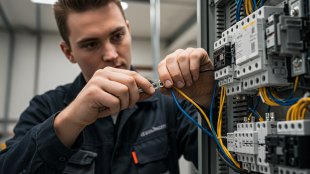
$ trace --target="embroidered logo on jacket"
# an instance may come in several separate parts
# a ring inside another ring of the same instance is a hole
[[[162,130],[167,128],[166,124],[161,124],[163,125],[160,125],[156,127],[152,127],[152,129],[147,130],[141,133],[141,137],[143,137],[150,134],[155,132],[158,131]]]

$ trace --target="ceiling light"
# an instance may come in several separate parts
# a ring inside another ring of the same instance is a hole
[[[31,0],[31,2],[36,3],[47,4],[51,4],[51,5],[55,4],[58,0]]]
[[[121,5],[124,11],[125,10],[128,8],[128,3],[124,2],[121,2]]]

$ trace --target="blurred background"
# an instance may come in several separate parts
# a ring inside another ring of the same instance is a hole
[[[0,145],[8,138],[13,137],[13,129],[18,120],[20,115],[27,106],[34,95],[41,94],[58,86],[72,82],[80,72],[80,70],[77,64],[71,64],[61,52],[59,44],[62,40],[58,32],[57,26],[53,14],[52,5],[39,3],[34,3],[29,0],[0,0],[1,7],[0,12],[1,16],[0,21]],[[156,51],[157,55],[158,61],[162,60],[167,55],[179,48],[197,47],[197,37],[196,0],[160,0],[160,7],[156,15],[160,18],[158,35],[159,47]],[[150,12],[151,6],[149,0],[126,0],[127,8],[125,11],[126,17],[130,24],[132,39],[132,65],[144,76],[149,79],[158,80],[153,72],[154,68],[154,56],[152,56],[152,39],[154,42],[154,30],[151,30],[151,17]],[[182,174],[186,174],[194,172],[193,166],[182,158],[180,161],[180,169]]]

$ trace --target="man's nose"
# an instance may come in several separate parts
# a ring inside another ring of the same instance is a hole
[[[112,44],[109,42],[107,43],[106,43],[104,47],[103,58],[104,61],[115,61],[118,57],[117,50],[116,52],[116,47]]]

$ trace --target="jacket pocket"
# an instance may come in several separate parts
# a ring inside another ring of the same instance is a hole
[[[97,153],[89,151],[81,150],[80,150],[70,158],[66,167],[63,172],[63,174],[95,174],[95,160],[93,160],[97,157]]]
[[[133,147],[136,154],[137,159],[138,163],[138,169],[139,173],[148,174],[159,174],[167,172],[168,168],[167,163],[167,158],[169,151],[168,139],[166,134],[165,134],[158,137],[155,137],[151,139],[138,144]]]

